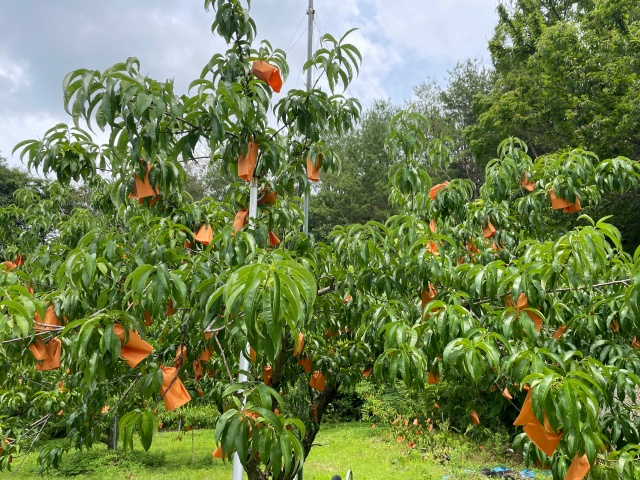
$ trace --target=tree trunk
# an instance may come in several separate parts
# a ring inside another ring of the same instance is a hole
[[[327,384],[324,391],[319,393],[315,400],[316,410],[315,418],[312,418],[311,424],[307,424],[307,429],[304,437],[302,441],[305,459],[308,457],[319,429],[323,415],[329,405],[335,398],[341,383]]]

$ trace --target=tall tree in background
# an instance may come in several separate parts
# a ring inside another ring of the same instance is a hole
[[[519,0],[499,7],[499,22],[489,46],[496,73],[496,85],[491,94],[476,99],[476,108],[481,112],[477,125],[469,130],[471,152],[483,164],[495,157],[496,146],[505,135],[515,135],[526,141],[535,157],[564,149],[583,148],[594,152],[602,158],[621,156],[640,159],[640,129],[637,120],[640,116],[640,60],[637,53],[640,42],[640,4],[631,0],[584,0],[580,1],[554,0]],[[634,190],[623,197],[613,197],[603,204],[603,213],[613,213],[627,245],[631,248],[640,242],[640,230],[630,220],[629,214],[640,206],[637,194]]]
[[[428,118],[431,126],[428,138],[451,138],[453,145],[453,162],[450,167],[450,176],[468,178],[477,183],[481,182],[483,174],[469,148],[469,133],[478,120],[478,110],[474,101],[490,93],[493,86],[493,72],[477,59],[469,59],[459,63],[448,73],[445,86],[441,87],[436,81],[425,82],[414,88],[415,102],[417,110]]]
[[[320,239],[325,239],[334,226],[373,221],[384,222],[390,214],[391,209],[388,202],[389,192],[387,173],[393,161],[386,150],[384,143],[389,131],[389,122],[398,109],[387,101],[376,101],[368,110],[364,116],[359,129],[345,136],[332,138],[332,146],[341,159],[341,172],[324,174],[310,203],[310,229]]]

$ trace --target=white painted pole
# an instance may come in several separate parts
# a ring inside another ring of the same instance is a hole
[[[253,176],[250,185],[250,195],[249,214],[250,228],[253,229],[257,218],[258,185],[258,178]],[[244,469],[237,454],[235,454],[233,460],[233,471],[232,480],[243,480],[244,476]],[[240,373],[238,377],[238,382],[242,383],[247,381],[247,376],[243,372],[249,370],[249,360],[245,357],[244,352],[241,352],[239,362]],[[247,343],[245,350],[248,351],[251,346]]]
[[[313,54],[313,32],[314,16],[315,12],[313,4],[313,0],[309,0],[309,4],[307,12],[308,18],[308,29],[307,61],[311,59]],[[307,191],[304,196],[304,233],[308,235],[309,221],[309,208],[310,186],[310,182],[307,180]],[[312,86],[312,68],[307,69],[307,90],[311,90]]]

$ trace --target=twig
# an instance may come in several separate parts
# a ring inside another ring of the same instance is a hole
[[[22,466],[28,455],[33,448],[35,443],[46,426],[52,414],[48,414],[42,418],[46,419],[42,425],[40,429],[32,441],[28,449],[24,455],[20,463],[16,469],[4,479],[7,480],[13,476]]]
[[[220,351],[222,359],[224,364],[231,383],[233,383],[233,377],[232,375],[225,356],[224,351],[217,337],[217,335],[213,335],[216,342]]]

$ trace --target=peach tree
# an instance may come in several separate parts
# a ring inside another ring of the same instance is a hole
[[[0,273],[0,438],[0,467],[5,469],[37,446],[43,466],[57,466],[68,449],[91,447],[116,414],[125,448],[131,448],[136,431],[147,450],[158,427],[158,408],[177,409],[189,402],[214,403],[222,412],[212,444],[215,457],[238,455],[250,478],[294,478],[310,449],[324,412],[342,382],[357,379],[368,360],[365,350],[346,358],[330,346],[338,341],[324,333],[335,327],[332,311],[346,308],[333,287],[331,249],[300,233],[301,215],[299,197],[322,170],[339,168],[339,160],[323,139],[350,130],[361,114],[358,101],[342,94],[357,73],[361,59],[358,50],[343,38],[324,35],[321,47],[303,68],[315,70],[318,81],[308,90],[293,89],[279,95],[288,70],[285,53],[266,41],[256,42],[256,26],[249,14],[249,3],[238,0],[206,0],[204,6],[214,14],[212,30],[229,44],[227,52],[214,54],[184,95],[175,91],[173,81],[158,82],[142,74],[139,61],[132,57],[103,71],[80,69],[67,74],[63,82],[64,106],[73,123],[53,126],[41,139],[22,142],[15,148],[31,169],[56,176],[45,199],[28,189],[16,191],[13,204],[2,210],[1,252],[5,260]],[[195,203],[187,192],[185,164],[199,161],[216,163],[239,177],[222,203],[207,198]],[[91,191],[90,201],[70,211],[60,208],[75,182],[83,182]],[[67,438],[61,446],[44,441],[43,433],[51,423],[63,424]],[[249,182],[259,189],[257,214],[249,215]],[[240,356],[252,360],[243,381],[237,383]],[[108,144],[100,145],[93,140],[94,127],[108,134]],[[199,156],[200,146],[212,153]]]

